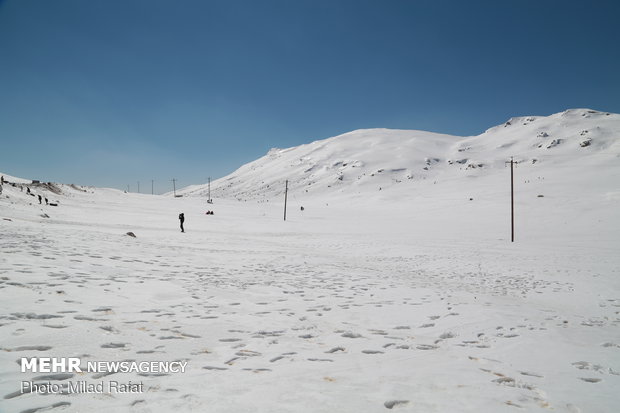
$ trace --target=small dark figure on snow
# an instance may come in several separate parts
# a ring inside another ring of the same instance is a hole
[[[49,203],[47,198],[45,198],[46,205],[50,204]]]
[[[40,204],[42,204],[42,196],[40,195],[38,195],[38,199]]]
[[[181,232],[184,232],[184,225],[183,227],[184,221],[184,213],[180,213],[179,216]]]
[[[27,187],[27,194],[31,194],[29,187]]]
[[[304,207],[302,205],[301,207],[301,211],[304,211]]]

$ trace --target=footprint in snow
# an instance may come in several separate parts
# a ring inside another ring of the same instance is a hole
[[[581,380],[590,383],[597,383],[602,381],[602,379],[598,378],[578,378]]]
[[[524,371],[519,373],[522,375],[528,376],[532,377],[543,378],[544,376],[531,372]]]
[[[397,406],[402,405],[408,404],[410,402],[407,400],[391,400],[385,402],[384,405],[387,409],[392,409]]]
[[[46,406],[39,407],[37,408],[33,408],[27,409],[22,411],[22,413],[35,413],[41,411],[46,411],[54,409],[60,407],[64,407],[72,405],[70,404],[72,403],[68,402],[62,401],[64,402],[59,402]]]
[[[129,343],[107,343],[101,345],[101,348],[123,348]]]
[[[11,351],[46,351],[52,349],[52,347],[50,346],[21,346],[16,348],[10,349],[6,349],[4,350]]]
[[[258,352],[250,350],[244,349],[243,350],[239,350],[239,351],[235,353],[235,355],[243,357],[244,356],[248,357],[252,357],[261,356],[262,354]]]
[[[434,345],[421,344],[415,347],[418,349],[421,350],[433,350],[438,348],[438,346]]]
[[[60,381],[69,379],[73,377],[75,375],[72,373],[56,373],[58,374],[53,374],[38,376],[32,378],[31,381]]]
[[[221,371],[226,370],[228,369],[223,367],[209,366],[204,366],[203,369],[210,370],[216,370]]]

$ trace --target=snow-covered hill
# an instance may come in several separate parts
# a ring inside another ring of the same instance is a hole
[[[546,117],[534,116],[512,118],[503,124],[489,129],[478,136],[462,137],[419,131],[379,129],[358,130],[334,137],[287,149],[272,149],[263,157],[240,167],[237,171],[211,183],[211,197],[216,198],[234,198],[240,200],[269,200],[284,193],[285,181],[289,180],[289,190],[301,197],[348,195],[376,196],[379,191],[391,190],[396,198],[406,197],[420,188],[419,184],[427,180],[440,185],[448,181],[470,182],[466,178],[491,176],[505,170],[505,163],[512,157],[521,164],[522,171],[539,177],[557,167],[568,166],[579,176],[584,168],[596,168],[600,171],[620,165],[620,115],[586,109],[572,109]],[[207,185],[193,185],[176,192],[187,196],[207,196]]]

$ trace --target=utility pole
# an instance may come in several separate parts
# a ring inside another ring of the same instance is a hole
[[[513,157],[512,156],[510,162],[507,161],[506,163],[510,163],[510,167],[511,175],[510,173],[511,181],[511,242],[514,242],[514,180],[513,165],[519,163],[513,161]]]
[[[130,189],[129,183],[127,186],[127,193],[129,193]]]
[[[140,193],[140,183],[138,180],[137,185],[137,192]]]
[[[174,196],[176,197],[176,179],[174,178],[172,179],[173,185]]]
[[[208,177],[208,203],[212,203],[210,192],[210,189],[211,177]]]
[[[288,180],[286,180],[285,187],[285,194],[284,211],[284,221],[286,221],[287,202],[287,200],[288,184]]]
[[[152,185],[152,196],[154,193],[154,189],[153,191],[154,187],[154,181],[153,178],[151,181]]]

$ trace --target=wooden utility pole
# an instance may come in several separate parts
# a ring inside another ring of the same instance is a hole
[[[284,211],[284,221],[286,221],[287,202],[287,200],[288,184],[288,180],[286,180],[285,187],[285,194]]]
[[[511,183],[511,242],[514,242],[514,180],[513,165],[518,163],[519,162],[514,162],[512,156],[510,162],[506,162],[506,163],[510,163],[510,167],[511,175],[510,173]]]
[[[210,192],[211,177],[208,177],[208,203],[212,203]]]
[[[174,195],[176,198],[176,180],[174,177],[172,180],[173,184],[173,189]]]
[[[154,181],[153,179],[151,180],[152,186],[152,196],[154,193]]]

